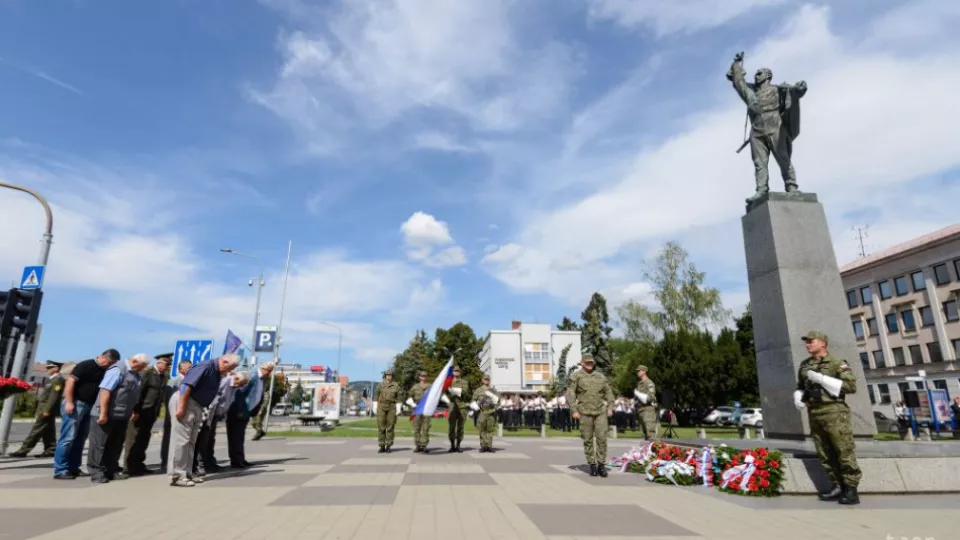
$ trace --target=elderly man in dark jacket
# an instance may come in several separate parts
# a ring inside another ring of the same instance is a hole
[[[154,425],[159,415],[166,391],[170,365],[172,360],[172,353],[155,356],[155,363],[153,368],[144,370],[141,375],[141,389],[139,398],[134,410],[134,414],[127,429],[124,447],[125,451],[125,470],[128,476],[140,476],[152,473],[145,465],[146,453]]]

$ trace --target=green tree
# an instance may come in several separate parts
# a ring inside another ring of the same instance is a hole
[[[716,346],[710,333],[697,330],[667,331],[661,340],[655,345],[653,355],[656,359],[656,370],[649,374],[657,384],[661,399],[664,391],[673,391],[675,398],[675,408],[703,408],[714,405],[716,382],[717,378],[722,376],[717,369],[719,364]]]
[[[740,351],[741,362],[738,374],[738,383],[737,390],[741,401],[752,404],[759,405],[759,391],[755,345],[754,338],[751,306],[748,304],[745,311],[735,322],[736,330],[734,335]]]
[[[604,373],[609,374],[614,362],[608,346],[612,329],[609,325],[609,315],[606,300],[599,292],[595,292],[592,296],[588,305],[581,315],[583,322],[581,330],[583,352],[593,354],[597,369]]]
[[[290,400],[292,404],[296,405],[300,405],[307,400],[307,393],[304,388],[301,381],[298,379],[290,392]]]
[[[704,285],[706,273],[698,271],[695,265],[689,261],[687,252],[677,243],[669,242],[663,248],[653,264],[647,264],[643,273],[644,279],[651,284],[653,296],[661,309],[654,310],[634,300],[629,301],[616,309],[628,339],[644,341],[650,341],[669,332],[692,332],[696,330],[706,330],[722,324],[730,318],[731,313],[723,307],[719,291],[715,288]]]
[[[568,354],[572,347],[572,344],[567,344],[562,350],[557,363],[557,367],[552,386],[552,395],[558,395],[564,392],[566,388],[567,371],[567,367],[566,367]]]
[[[562,320],[557,326],[557,330],[562,331],[578,331],[582,329],[579,324],[569,318],[565,316]]]
[[[393,364],[394,379],[404,391],[409,390],[418,379],[417,373],[424,369],[433,355],[434,344],[423,329],[417,331],[404,351],[395,356]]]
[[[478,338],[473,329],[467,323],[459,322],[447,329],[438,328],[435,333],[434,344],[434,354],[427,370],[431,381],[453,356],[455,365],[460,367],[463,379],[467,381],[471,388],[478,388],[482,382],[482,375],[479,364],[479,358],[483,345],[482,339]]]
[[[613,337],[610,341],[610,348],[615,360],[611,376],[615,393],[619,396],[625,396],[632,397],[637,381],[636,368],[640,365],[648,366],[648,374],[656,380],[658,373],[656,364],[654,360],[654,344],[649,342],[631,340]]]

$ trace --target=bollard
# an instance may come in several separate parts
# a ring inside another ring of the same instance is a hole
[[[609,434],[609,438],[613,439],[617,439],[617,435],[618,435],[616,427],[610,427],[608,428]]]
[[[704,428],[698,428],[697,431],[697,437],[700,439],[706,439],[706,432]]]
[[[928,442],[931,441],[931,432],[929,426],[922,426],[920,429],[920,435],[919,440]]]
[[[503,425],[502,423],[498,423],[498,438],[502,438],[503,436]]]
[[[746,426],[743,431],[744,435],[743,438],[748,440],[751,439],[751,435],[750,428],[746,428]]]
[[[545,438],[547,437],[546,430],[546,425],[542,424],[541,424],[540,435],[541,438]]]
[[[762,440],[765,439],[765,434],[763,429],[761,427],[758,431],[757,438]]]
[[[912,429],[908,429],[906,432],[904,440],[912,442],[916,440]]]

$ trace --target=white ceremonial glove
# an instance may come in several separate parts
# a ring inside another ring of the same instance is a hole
[[[406,402],[406,404],[410,406],[411,408],[415,408],[417,405],[417,404],[412,398],[408,398]]]
[[[442,401],[449,406],[451,403],[450,399],[445,395],[441,395],[441,401]]]
[[[648,394],[640,392],[636,390],[635,389],[634,394],[641,402],[641,403],[645,404],[647,403],[649,398]]]
[[[798,390],[793,393],[794,403],[795,407],[799,410],[803,410],[805,408],[805,404],[802,401],[803,391]]]
[[[401,414],[402,410],[402,404],[398,404],[400,403],[396,404],[396,412],[397,414]]]
[[[485,394],[487,396],[492,400],[494,405],[498,404],[500,398],[488,390]]]
[[[475,401],[474,401],[470,403],[469,407],[474,411],[479,411],[479,406],[477,402]]]
[[[843,382],[842,380],[830,376],[820,375],[821,380],[819,384],[832,396],[836,398],[840,396],[841,389]]]
[[[449,389],[449,392],[453,395],[457,397],[461,397],[462,395],[462,388],[457,387],[453,387]]]
[[[812,382],[819,384],[822,384],[824,376],[821,373],[810,370],[806,374],[807,379]]]
[[[373,402],[372,405],[372,410],[375,415],[377,412],[377,408],[378,404],[377,402]]]

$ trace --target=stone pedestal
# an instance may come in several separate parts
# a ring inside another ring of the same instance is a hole
[[[814,193],[769,193],[766,198],[754,204],[742,219],[749,288],[753,317],[761,406],[763,411],[765,436],[772,439],[801,439],[809,437],[810,431],[806,412],[797,411],[793,403],[799,365],[808,356],[801,337],[811,330],[823,331],[830,338],[829,349],[833,355],[846,359],[858,379],[857,392],[845,398],[851,409],[855,437],[870,437],[877,432],[861,366],[834,251],[824,211]]]

